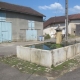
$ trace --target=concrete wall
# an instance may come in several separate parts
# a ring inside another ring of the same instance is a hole
[[[42,32],[43,28],[43,17],[39,17],[28,15],[17,13],[11,12],[7,12],[6,10],[5,14],[6,12],[6,21],[8,22],[12,22],[12,40],[15,41],[20,41],[21,40],[26,41],[26,31],[28,28],[28,20],[32,20],[35,21],[35,29],[37,30],[38,28],[37,35],[38,36],[44,35],[43,34],[43,30]],[[4,12],[3,10],[2,12]]]
[[[52,55],[50,51],[38,49],[25,47],[19,46],[17,48],[17,57],[21,59],[29,61],[33,63],[37,63],[36,64],[48,67],[51,67],[52,63]]]
[[[68,26],[72,28],[71,29],[70,34],[75,35],[75,33],[74,33],[76,30],[76,25],[79,24],[80,24],[80,20],[71,20],[69,25],[71,26]]]
[[[21,59],[29,61],[33,63],[34,63],[47,67],[51,67],[52,65],[57,66],[68,60],[73,58],[80,53],[80,43],[72,45],[69,46],[56,49],[50,51],[48,50],[44,50],[32,48],[25,47],[19,46],[17,48],[17,57]]]
[[[52,50],[51,51],[38,49],[25,47],[19,46],[17,48],[17,57],[24,60],[30,61],[30,62],[38,64],[43,66],[50,67],[51,67],[51,65],[57,66],[61,64],[67,60],[74,58],[76,55],[80,53],[80,43],[72,45],[65,47],[61,48]]]
[[[80,43],[76,44],[62,48],[58,49],[52,51],[53,57],[53,65],[56,66],[60,65],[61,64],[67,60],[71,59],[76,56],[76,55],[80,53]]]

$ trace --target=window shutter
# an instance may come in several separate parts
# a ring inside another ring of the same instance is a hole
[[[28,29],[31,29],[31,21],[28,21]]]
[[[35,23],[36,22],[32,21],[32,29],[35,29]]]

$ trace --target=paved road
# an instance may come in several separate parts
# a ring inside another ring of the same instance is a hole
[[[15,68],[13,68],[8,65],[1,63],[0,64],[0,80],[48,80],[44,77],[38,76],[36,76],[29,74],[22,73]]]
[[[22,73],[20,72],[15,68],[13,68],[8,65],[1,63],[0,64],[0,80],[48,80],[44,77],[38,76],[33,76],[32,74],[32,76],[29,74]],[[32,42],[26,42],[28,43],[25,42],[23,43],[12,43],[0,44],[0,55],[5,55],[5,56],[13,54],[16,54],[16,46],[19,45],[26,45],[24,44],[28,45],[26,44],[31,44],[34,42],[30,43]],[[80,69],[78,69],[70,73],[68,73],[62,76],[61,78],[57,79],[58,80],[80,80]]]
[[[44,41],[40,41],[28,42],[18,42],[6,43],[1,43],[0,46],[0,55],[6,55],[4,56],[11,55],[15,55],[16,53],[16,46],[23,45],[21,46],[28,45],[29,45],[41,43],[52,41],[55,41],[52,39]]]
[[[80,68],[78,69],[77,69],[73,71],[63,75],[63,76],[55,80],[80,80]]]
[[[4,55],[4,56],[16,54],[16,45],[10,44],[0,44],[0,55]]]
[[[22,45],[22,46],[35,43],[36,42],[13,42],[11,43],[1,43],[0,46],[0,55],[8,56],[9,55],[15,55],[16,53],[16,46]]]
[[[0,80],[47,80],[47,78],[39,76],[34,76],[30,74],[21,73],[20,71],[15,68],[13,68],[8,65],[1,63],[0,64]],[[25,45],[29,44],[33,44],[29,42],[27,43],[23,42],[25,43],[6,43],[0,44],[0,56],[4,56],[2,55],[6,56],[11,55],[15,55],[16,53],[16,46],[19,45],[23,45],[27,44]]]

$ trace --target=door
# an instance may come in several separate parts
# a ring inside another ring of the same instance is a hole
[[[32,30],[32,40],[37,40],[37,30]]]
[[[76,31],[75,32],[76,36],[80,36],[80,25],[76,25]]]
[[[1,22],[6,21],[6,13],[4,13],[0,11],[0,42],[2,42],[2,36],[4,33],[2,35],[2,29],[3,23]]]
[[[29,30],[34,29],[35,29],[35,22],[34,21],[30,21],[29,19],[28,24],[28,29],[31,29]]]
[[[11,23],[9,22],[0,22],[0,42],[6,42],[11,41],[11,35],[12,37],[11,32],[12,34],[11,29]]]
[[[26,30],[26,39],[27,41],[32,40],[37,40],[37,30],[35,30],[35,21],[29,20],[28,23],[28,30]]]
[[[0,23],[0,44],[2,42],[2,38],[1,27],[1,21]]]
[[[6,37],[8,41],[11,41],[12,39],[12,29],[11,24],[12,23],[8,22],[7,21],[6,26],[7,35],[6,36],[8,37]]]
[[[32,31],[31,30],[27,30],[26,33],[26,37],[28,41],[31,40],[32,40]]]
[[[8,35],[7,31],[8,32],[6,28],[8,28],[6,26],[6,22],[1,22],[1,32],[2,38],[2,42],[6,42],[7,40],[7,33]]]
[[[27,41],[32,40],[37,40],[37,30],[27,30],[26,33],[26,39]]]
[[[6,13],[0,12],[0,21],[6,21]]]

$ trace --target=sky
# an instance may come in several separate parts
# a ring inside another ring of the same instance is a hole
[[[31,7],[32,8],[45,15],[47,20],[48,19],[51,17],[56,16],[64,16],[65,14],[65,0],[0,0],[1,1],[10,3],[19,5]],[[73,14],[80,13],[80,0],[68,0],[68,12],[69,14]]]

